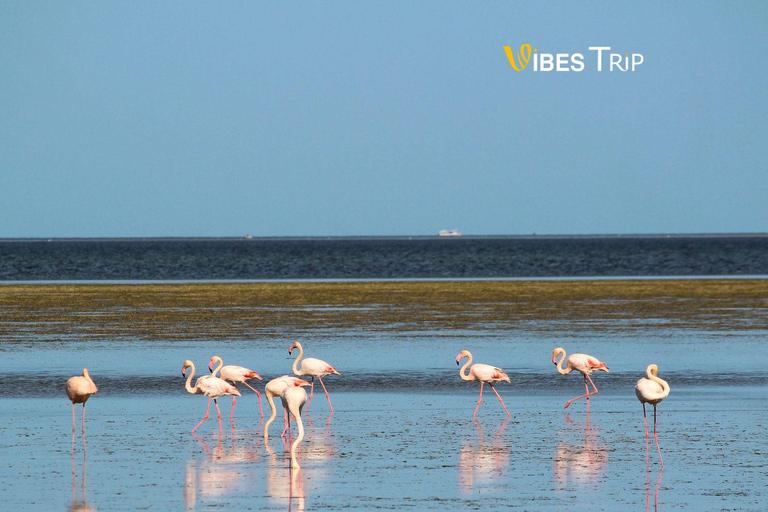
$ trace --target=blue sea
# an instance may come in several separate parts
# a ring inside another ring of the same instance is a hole
[[[633,276],[725,276],[768,275],[768,235],[577,236],[521,236],[282,238],[106,239],[0,240],[0,281],[110,280],[240,280],[375,279],[495,278],[598,277]]]

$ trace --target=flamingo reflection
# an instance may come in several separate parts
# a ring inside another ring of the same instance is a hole
[[[501,479],[509,465],[510,454],[511,450],[510,443],[504,441],[503,434],[509,422],[508,417],[498,428],[490,440],[485,439],[482,426],[478,421],[474,421],[478,436],[477,441],[467,438],[463,441],[458,463],[458,481],[461,492],[465,495],[471,495],[478,490],[492,485]]]
[[[204,439],[197,435],[192,435],[202,448],[205,455],[204,460],[191,459],[187,461],[185,478],[184,501],[187,510],[195,510],[198,498],[205,503],[216,501],[223,496],[249,489],[251,480],[256,476],[243,469],[254,467],[243,463],[254,462],[258,458],[254,445],[238,446],[236,438],[233,434],[231,447],[223,444],[222,437],[218,436],[218,441],[213,451]]]
[[[72,502],[69,508],[69,512],[96,512],[95,508],[88,506],[86,499],[86,440],[84,432],[83,434],[83,440],[82,482],[81,484],[82,496],[82,500],[77,502],[77,472],[75,460],[75,434],[73,431],[71,449],[72,486]]]
[[[655,488],[654,497],[654,512],[658,512],[658,501],[659,493],[663,475],[663,470],[661,470],[658,477]],[[645,511],[649,512],[650,508],[650,473],[646,470],[646,504]]]
[[[305,509],[306,493],[306,470],[300,469],[293,469],[286,465],[283,460],[279,460],[275,452],[269,445],[265,445],[268,467],[266,476],[267,496],[269,501],[278,504],[284,504],[287,498],[289,511],[295,510],[301,512]],[[285,452],[290,449],[288,442],[283,440]]]
[[[605,474],[608,463],[608,447],[600,440],[597,426],[590,424],[590,417],[587,413],[584,434],[584,442],[576,444],[568,442],[562,438],[558,441],[557,449],[554,458],[554,482],[557,488],[562,489],[567,487],[569,483],[574,483],[578,486],[594,483]],[[565,417],[567,423],[574,425],[567,413]]]

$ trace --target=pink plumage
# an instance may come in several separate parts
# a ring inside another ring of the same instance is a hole
[[[471,365],[473,359],[471,353],[467,350],[463,350],[457,355],[456,360],[457,365],[460,364],[460,360],[466,357],[468,360],[460,370],[460,375],[463,380],[470,381],[479,381],[481,385],[480,388],[480,395],[472,418],[476,417],[477,412],[482,401],[482,393],[484,384],[488,384],[492,389],[498,398],[508,417],[511,416],[500,396],[493,385],[494,382],[504,381],[511,383],[509,376],[501,369],[497,367],[485,364],[477,364]],[[465,373],[467,367],[471,368]]]

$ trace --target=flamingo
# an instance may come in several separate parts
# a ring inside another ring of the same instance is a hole
[[[642,378],[637,381],[635,388],[636,396],[643,406],[645,426],[647,459],[648,462],[648,454],[649,432],[645,404],[648,403],[653,405],[654,409],[654,436],[663,470],[664,465],[658,441],[656,426],[656,405],[669,395],[670,387],[666,381],[658,377],[658,365],[652,364],[647,367],[646,372],[647,378]]]
[[[573,401],[586,397],[587,401],[587,408],[589,412],[589,397],[599,392],[589,375],[593,372],[599,370],[609,372],[609,369],[605,363],[600,361],[595,357],[579,353],[573,354],[567,357],[567,368],[562,367],[564,361],[566,361],[566,353],[564,349],[559,347],[553,350],[552,362],[556,365],[559,373],[564,375],[569,373],[574,370],[578,371],[583,375],[586,393],[587,394],[579,396],[567,401],[564,408],[568,408]],[[587,383],[587,378],[592,385],[594,392],[589,391]],[[559,361],[557,361],[557,356],[563,354]]]
[[[293,385],[287,385],[280,395],[284,409],[292,415],[296,421],[298,428],[298,435],[291,446],[292,469],[301,469],[296,457],[296,451],[299,443],[303,440],[304,434],[304,430],[301,415],[302,410],[307,402],[307,395],[305,390],[300,386],[312,386],[309,382],[300,379],[296,379]]]
[[[210,361],[208,367],[215,378],[220,371],[220,378],[233,384],[242,383],[257,394],[261,418],[263,422],[263,412],[260,392],[245,382],[249,379],[256,378],[262,381],[262,377],[257,373],[245,367],[231,365],[223,366],[223,361],[221,357],[217,356],[213,356]],[[236,398],[233,394],[230,418],[232,422]],[[214,371],[213,367],[214,363],[219,363]]]
[[[205,416],[190,433],[194,433],[204,421],[208,420],[211,400],[213,400],[215,404],[218,416],[220,433],[222,432],[221,416],[217,401],[219,397],[227,395],[241,396],[240,392],[233,386],[221,379],[210,375],[203,376],[197,379],[194,388],[191,383],[195,373],[195,365],[189,360],[184,360],[182,371],[182,376],[185,376],[187,368],[191,368],[191,372],[187,378],[185,386],[187,391],[191,394],[202,394],[208,397],[208,404]]]
[[[91,378],[87,369],[85,367],[81,376],[74,376],[68,379],[66,383],[66,392],[68,397],[72,403],[72,407],[73,427],[72,431],[74,435],[76,430],[75,409],[75,403],[83,403],[82,416],[82,432],[85,433],[85,404],[91,395],[97,393],[98,390],[94,382]]]
[[[273,400],[276,397],[280,397],[284,389],[291,384],[298,385],[296,382],[307,382],[288,375],[284,375],[268,382],[265,387],[265,394],[271,409],[271,414],[264,427],[264,435],[265,443],[268,439],[268,431],[269,427],[276,417],[276,409]],[[288,430],[288,421],[287,410],[285,416],[285,420],[283,434]]]
[[[307,405],[307,409],[313,397],[314,381],[315,376],[319,379],[327,397],[331,412],[333,414],[333,409],[328,392],[321,378],[330,374],[340,375],[340,373],[326,362],[315,358],[307,358],[302,361],[299,369],[299,362],[303,356],[303,346],[296,340],[289,349],[289,356],[294,348],[298,348],[299,354],[293,364],[293,373],[298,376],[312,376],[310,396]]]
[[[468,361],[460,370],[460,376],[463,380],[470,381],[478,381],[481,383],[480,394],[473,416],[475,418],[482,400],[483,385],[487,382],[498,398],[509,418],[511,416],[502,399],[496,390],[493,384],[495,382],[504,381],[511,383],[510,379],[504,371],[496,367],[484,364],[476,364],[472,365],[467,374],[465,371],[471,364],[473,360],[472,354],[467,350],[463,350],[456,356],[456,362],[458,366],[461,359],[467,357]]]

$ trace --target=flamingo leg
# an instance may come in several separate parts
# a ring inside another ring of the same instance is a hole
[[[223,431],[221,419],[221,415],[219,407],[217,401],[217,399],[214,399],[214,402],[217,412],[218,421],[219,425],[220,435],[223,435]]]
[[[314,384],[314,377],[313,375],[311,382],[311,386],[310,395],[305,407],[305,409],[308,413],[308,408],[313,396]]]
[[[263,421],[263,417],[264,417],[260,392],[251,386],[246,382],[242,383],[249,388],[257,394],[258,401],[261,418],[262,423]]]
[[[656,423],[656,406],[654,403],[654,438],[656,442],[659,456],[661,464],[663,470],[664,465],[663,460],[661,453],[657,435]]]
[[[334,413],[333,409],[329,395],[329,394],[326,389],[322,380],[322,377],[319,377],[320,382],[325,392],[326,396],[327,397],[331,412],[332,415]]]
[[[76,431],[76,420],[75,405],[73,401],[72,406],[72,411],[73,429],[72,427],[73,437]],[[73,438],[73,443],[74,441],[74,436]]]
[[[198,425],[190,432],[194,434],[195,431],[199,428],[202,423],[208,419],[209,415],[209,412],[211,400],[209,397],[208,402],[208,404],[205,416],[203,418],[198,424]]]
[[[473,418],[476,418],[476,415],[480,405],[482,401],[482,395],[484,383],[482,381],[481,383],[480,392],[478,401],[475,409],[473,414]]]
[[[85,433],[85,411],[86,413],[85,405],[86,405],[84,401],[83,403],[82,418],[82,430],[83,436]]]
[[[646,450],[646,457],[647,471],[649,471],[649,432],[647,419],[645,403],[642,403],[643,407],[644,418],[645,428]]]
[[[594,384],[591,378],[587,374],[583,374],[584,376],[586,394],[576,397],[570,400],[566,403],[564,408],[568,408],[571,403],[579,399],[583,398],[587,398],[587,403],[589,404],[588,400],[590,396],[598,393],[598,390]],[[589,392],[588,388],[586,384],[587,378],[592,385],[594,389],[594,392]]]
[[[504,409],[508,416],[509,417],[511,417],[511,415],[507,409],[502,399],[499,394],[495,389],[496,388],[492,385],[494,384],[489,383],[489,385],[492,389],[496,395]]]
[[[285,437],[287,430],[288,432],[289,424],[289,417],[287,412],[284,408],[284,428],[282,432],[280,438]]]
[[[235,408],[236,401],[236,397],[234,394],[232,397],[232,401],[230,419],[231,423],[235,423],[233,421],[234,408]]]

